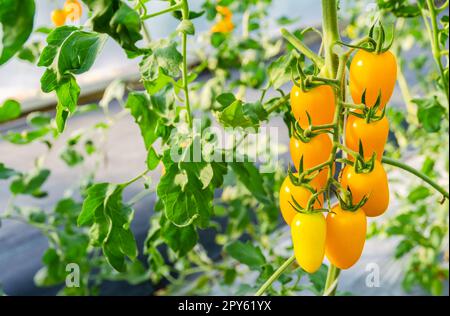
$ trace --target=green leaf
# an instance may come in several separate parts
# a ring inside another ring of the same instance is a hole
[[[72,147],[68,147],[60,154],[60,158],[70,167],[76,166],[84,161],[84,159],[82,155]]]
[[[244,103],[239,100],[237,100],[232,103],[224,108],[218,114],[218,118],[220,123],[226,127],[230,127],[237,128],[235,127],[250,128],[259,128],[260,122],[266,120],[268,116],[268,114],[263,107],[261,103],[258,102],[254,103]]]
[[[402,257],[406,254],[410,252],[414,247],[414,245],[411,241],[404,239],[406,240],[402,240],[397,246],[395,250],[395,258],[397,258],[397,259]]]
[[[157,92],[173,81],[173,78],[179,77],[182,61],[182,56],[178,51],[176,42],[162,39],[152,44],[150,52],[146,54],[140,64],[140,71],[142,75],[147,92],[151,95]]]
[[[412,203],[416,203],[416,202],[424,199],[430,196],[431,194],[430,189],[429,191],[428,187],[422,186],[421,186],[414,188],[408,195],[408,200]]]
[[[268,69],[268,74],[270,83],[274,89],[278,89],[286,83],[291,80],[291,73],[295,60],[292,53],[288,53],[287,55],[283,55],[271,64]]]
[[[20,116],[21,112],[21,110],[20,103],[14,100],[6,100],[0,107],[0,123],[7,121],[12,120]]]
[[[40,170],[35,170],[30,173],[26,174],[20,174],[11,182],[10,187],[10,191],[15,195],[21,195],[19,194],[27,195],[31,195],[38,198],[46,196],[46,193],[42,192],[41,188],[48,178],[50,174],[50,170],[44,169],[38,169]]]
[[[74,74],[80,74],[89,70],[92,66],[97,56],[100,52],[106,40],[105,36],[101,36],[96,33],[81,31],[78,30],[71,33],[64,41],[59,51],[57,65],[59,74],[63,75],[67,73]]]
[[[56,29],[47,36],[47,45],[44,50],[38,64],[42,66],[48,67],[41,78],[41,87],[42,91],[47,93],[55,91],[58,98],[56,110],[56,122],[58,131],[61,132],[64,130],[67,118],[76,111],[80,89],[75,79],[74,75],[83,73],[89,70],[92,66],[97,56],[105,43],[106,37],[97,33],[82,31],[75,27],[62,27]]]
[[[438,132],[441,128],[441,123],[445,116],[446,110],[439,102],[437,98],[435,97],[431,99],[415,99],[411,101],[418,105],[417,117],[419,121],[423,126],[426,131],[430,133]]]
[[[146,149],[150,148],[159,136],[159,132],[160,126],[159,122],[160,118],[157,112],[151,108],[151,104],[149,99],[145,93],[135,92],[131,92],[128,97],[125,107],[126,108],[130,109],[131,115],[133,116],[141,131],[141,134],[143,138]]]
[[[170,248],[175,252],[181,257],[186,255],[197,244],[198,240],[198,235],[194,225],[190,225],[185,227],[178,227],[173,224],[169,221],[165,221],[165,222],[162,226],[161,235]]]
[[[264,180],[262,176],[252,162],[231,162],[230,165],[233,171],[237,176],[238,180],[242,183],[257,200],[264,204],[269,205],[271,204],[271,200],[268,198],[269,194],[264,186]]]
[[[217,102],[219,102],[222,107],[225,108],[229,106],[234,102],[236,101],[234,94],[230,93],[223,93],[216,97]]]
[[[106,259],[113,268],[120,272],[124,272],[127,266],[125,259],[127,257],[133,260],[137,257],[137,249],[136,242],[130,228],[130,225],[133,218],[133,210],[128,206],[123,204],[122,200],[123,186],[106,183],[93,184],[86,192],[87,196],[83,204],[82,210],[78,218],[78,225],[91,225],[91,243],[95,246],[101,246]]]
[[[4,180],[9,179],[9,178],[18,174],[16,171],[5,166],[4,163],[0,163],[0,180]]]
[[[241,241],[235,241],[226,245],[224,250],[232,257],[236,260],[246,265],[250,268],[254,270],[258,269],[266,263],[265,258],[260,248],[252,245],[249,241],[243,244]]]
[[[147,160],[147,166],[149,170],[154,170],[159,164],[161,158],[159,156],[156,152],[153,147],[150,147],[148,151]]]
[[[136,46],[136,42],[142,39],[141,30],[142,22],[138,13],[138,12],[129,7],[124,1],[118,0],[83,0],[91,12],[90,22],[94,31],[101,33],[105,33],[112,37],[116,41],[126,50],[133,53],[133,56],[141,53],[141,50]]]
[[[1,40],[0,51],[0,65],[4,64],[20,50],[29,37],[32,31],[34,22],[35,8],[34,0],[23,0],[19,1],[15,0],[0,0],[0,7]]]

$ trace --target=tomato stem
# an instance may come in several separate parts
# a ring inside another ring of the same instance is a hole
[[[278,279],[281,274],[295,261],[295,255],[293,255],[287,259],[267,280],[260,288],[255,294],[255,296],[260,296],[265,293],[266,290],[272,285],[274,281]]]
[[[337,283],[340,272],[340,269],[335,266],[336,265],[330,264],[328,271],[327,277],[324,289],[324,296],[334,296],[336,292],[337,288]]]
[[[145,20],[158,16],[175,11],[181,9],[183,5],[182,2],[180,2],[163,10],[150,14],[149,14],[142,16],[141,20]]]
[[[185,96],[184,100],[186,109],[188,113],[188,119],[189,127],[192,128],[193,124],[192,111],[191,113],[189,93],[188,78],[187,52],[187,35],[186,31],[181,33],[182,45],[182,51],[183,61],[182,70],[183,88]],[[189,20],[189,9],[188,5],[187,0],[181,0],[180,4],[182,11],[182,16],[183,20]]]
[[[435,189],[440,193],[446,198],[449,199],[449,192],[436,182],[432,179],[423,173],[412,167],[401,162],[387,157],[383,157],[382,160],[383,163],[391,165],[402,169],[409,172],[418,177],[427,183]]]
[[[310,49],[310,48],[286,29],[282,27],[281,32],[282,36],[292,45],[299,51],[312,61],[318,68],[322,68],[324,65],[324,60]]]

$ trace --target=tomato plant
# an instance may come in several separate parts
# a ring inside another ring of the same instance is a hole
[[[0,162],[0,179],[11,196],[0,215],[0,221],[20,221],[38,229],[47,238],[48,248],[42,256],[43,266],[34,279],[37,286],[61,286],[61,293],[68,295],[100,295],[102,282],[121,279],[136,284],[149,281],[156,286],[168,282],[156,294],[251,294],[294,295],[304,291],[328,295],[339,294],[339,277],[352,268],[363,254],[366,238],[384,235],[401,237],[395,257],[411,254],[403,283],[407,290],[418,284],[435,295],[441,294],[444,281],[448,281],[448,269],[442,263],[448,244],[448,189],[443,183],[448,174],[448,1],[377,1],[376,9],[366,16],[359,2],[354,4],[343,34],[337,24],[341,14],[337,0],[322,0],[322,28],[298,28],[297,21],[284,17],[270,23],[272,0],[203,0],[201,4],[186,0],[162,1],[163,10],[150,10],[147,1],[68,0],[53,8],[46,27],[35,27],[35,1],[0,0],[1,45],[0,66],[17,56],[42,70],[40,90],[55,97],[54,112],[24,112],[18,100],[6,99],[0,107],[0,123],[26,117],[27,128],[22,131],[11,129],[1,133],[2,141],[19,146],[42,143],[48,152],[36,156],[31,171],[13,167],[14,161]],[[134,123],[142,139],[142,171],[116,182],[101,180],[97,170],[108,162],[105,139],[123,116]],[[139,81],[113,80],[95,104],[84,104],[80,75],[89,73],[110,39],[130,58],[136,60]],[[78,180],[48,212],[34,201],[47,199],[46,183],[52,180],[53,170],[47,161],[62,135],[68,136],[58,155],[68,168],[84,167]],[[277,118],[283,119],[290,138],[279,142],[289,147],[291,167],[274,163],[280,150],[268,137],[251,144],[251,139]],[[145,240],[139,240],[131,228],[141,201],[151,196],[154,201],[143,208],[150,218]],[[178,22],[169,37],[154,40],[147,22],[163,16]],[[99,121],[67,135],[72,119],[83,114],[99,114]],[[64,286],[67,265],[76,262],[83,277],[78,288]],[[231,132],[232,146],[221,146],[213,131],[216,126]],[[394,179],[405,172],[416,179],[405,184],[406,194],[397,188]],[[419,46],[420,55],[408,65],[407,47]],[[404,72],[412,67],[417,83],[413,91]],[[399,102],[392,97],[397,83],[404,108],[393,106]],[[308,46],[307,37],[322,40],[317,51]],[[204,33],[197,30],[200,18],[209,25]],[[22,206],[20,196],[33,201],[31,207]],[[388,207],[392,200],[399,202],[398,211]],[[248,271],[254,271],[255,279],[247,283]],[[46,40],[30,39],[30,35],[44,35]],[[260,154],[270,157],[261,163],[256,160]],[[409,159],[417,156],[422,166]],[[412,37],[417,39],[417,44],[408,44]],[[213,255],[206,245],[218,250]],[[114,102],[120,109],[110,110]],[[129,198],[132,188],[138,193]],[[369,220],[382,215],[376,223]],[[387,31],[390,24],[396,32]]]

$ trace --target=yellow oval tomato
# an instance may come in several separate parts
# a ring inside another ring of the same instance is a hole
[[[56,27],[59,27],[64,25],[66,20],[66,13],[64,10],[60,9],[56,9],[52,11],[51,15],[51,19],[53,23]]]
[[[354,204],[358,203],[364,196],[368,197],[367,202],[362,207],[366,215],[370,217],[375,217],[381,215],[387,210],[389,203],[389,189],[387,175],[382,165],[379,161],[375,160],[374,169],[369,173],[356,173],[354,167],[348,165],[344,167],[341,176],[341,183],[344,188],[348,187],[351,191]]]
[[[313,125],[333,124],[335,109],[335,94],[333,88],[327,85],[321,85],[313,88],[306,92],[304,92],[298,86],[294,85],[291,91],[290,97],[292,112],[295,118],[303,129],[305,129],[309,126],[307,112],[311,118],[311,121]]]
[[[279,195],[280,209],[283,217],[286,223],[290,226],[294,216],[299,213],[291,206],[289,202],[295,205],[292,199],[292,196],[302,207],[306,207],[310,197],[313,193],[304,186],[295,186],[291,181],[289,176],[287,176],[281,186]],[[323,195],[320,195],[313,205],[314,208],[321,208],[323,205]],[[315,179],[309,184],[314,188],[318,185]]]
[[[64,12],[65,10],[67,16],[71,21],[75,21],[80,19],[82,14],[82,7],[79,1],[75,0],[67,0],[64,5]]]
[[[303,156],[303,169],[307,170],[326,162],[330,157],[332,149],[332,142],[328,134],[324,133],[312,137],[309,142],[306,143],[294,137],[290,138],[290,151],[292,159],[296,169],[299,170],[300,161]],[[323,187],[326,183],[328,175],[328,168],[323,168],[316,177],[320,187]]]
[[[344,210],[337,203],[331,210],[332,212],[328,213],[326,220],[326,230],[327,228],[326,238],[325,253],[330,262],[337,267],[341,269],[347,269],[354,265],[359,259],[362,253],[364,247],[366,235],[367,223],[366,215],[362,209],[359,209],[353,212]]]
[[[391,97],[396,83],[397,75],[397,65],[395,57],[392,53],[388,51],[380,54],[364,51],[366,50],[358,50],[353,59],[350,66],[350,76],[349,81],[350,89],[353,100],[356,104],[361,104],[363,92],[366,90],[366,106],[371,107],[375,104],[379,94],[381,93],[381,98],[380,109],[384,108]]]
[[[373,122],[367,123],[365,119],[357,117],[349,114],[346,125],[345,136],[346,146],[352,150],[358,152],[359,150],[359,145],[360,139],[363,146],[364,156],[366,159],[370,158],[375,151],[377,160],[381,161],[385,145],[387,141],[389,132],[389,122],[385,115],[381,120]],[[349,158],[353,161],[353,156]]]
[[[230,17],[232,16],[232,12],[231,11],[228,7],[224,6],[216,6],[216,11],[221,15],[224,17]]]
[[[291,225],[291,234],[296,260],[302,269],[309,273],[314,273],[319,269],[323,261],[325,252],[326,232],[326,221],[324,215],[321,213],[318,212],[314,213],[297,213],[293,219]]]

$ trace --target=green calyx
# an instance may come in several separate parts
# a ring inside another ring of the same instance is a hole
[[[309,143],[313,137],[314,137],[321,134],[329,132],[329,130],[325,129],[316,129],[321,126],[318,126],[317,128],[312,125],[312,121],[310,116],[308,112],[306,112],[307,117],[308,121],[308,128],[305,129],[304,130],[296,120],[294,124],[292,124],[292,135],[295,139],[299,140],[304,143]]]
[[[310,75],[305,74],[301,66],[300,57],[297,60],[296,68],[292,67],[291,75],[291,79],[294,84],[301,89],[305,93],[316,87],[323,85],[330,85],[336,88],[339,88],[339,81],[332,79],[320,77],[318,76],[319,70],[316,66],[314,69],[314,74]],[[296,75],[294,72],[296,69]]]
[[[343,189],[342,195],[334,189],[333,190],[335,194],[338,199],[341,209],[345,211],[355,212],[361,208],[367,201],[368,197],[364,196],[358,203],[354,204],[351,190],[348,186],[346,189]]]
[[[362,113],[355,111],[349,112],[350,114],[365,120],[368,124],[373,123],[379,121],[384,118],[386,110],[386,106],[382,109],[380,115],[379,112],[378,114],[381,103],[381,90],[377,97],[375,104],[371,107],[368,106],[366,100],[366,90],[364,90],[362,96],[362,103],[364,106],[363,110],[362,108]]]
[[[381,21],[376,21],[371,27],[369,31],[368,37],[357,45],[348,44],[341,41],[335,42],[338,44],[354,49],[360,49],[364,50],[368,52],[379,54],[384,53],[390,49],[393,44],[394,38],[394,26],[392,29],[392,36],[389,42],[386,44],[386,33]]]
[[[361,140],[359,142],[359,152],[357,156],[355,158],[355,162],[353,166],[355,170],[356,173],[368,173],[372,172],[375,166],[376,153],[374,152],[370,159],[366,160],[364,158],[364,153],[363,146]]]

